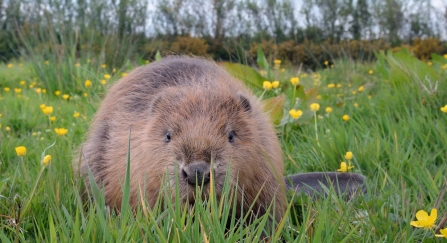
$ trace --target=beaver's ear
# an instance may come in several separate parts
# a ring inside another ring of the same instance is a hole
[[[150,111],[151,113],[156,112],[156,111],[160,105],[161,101],[162,103],[163,98],[163,94],[159,94],[153,98],[151,103],[150,104]]]
[[[243,95],[239,93],[237,95],[240,103],[242,106],[244,110],[244,111],[249,112],[251,111],[251,105],[248,99]]]
[[[347,199],[351,198],[354,194],[366,194],[365,178],[363,175],[352,173],[323,172],[314,172],[312,173],[305,173],[286,176],[285,179],[287,189],[295,190],[299,194],[304,193],[312,197],[316,197],[320,196],[325,197],[332,188],[334,189],[336,194],[344,196]]]

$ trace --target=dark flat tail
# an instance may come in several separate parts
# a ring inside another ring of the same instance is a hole
[[[366,194],[366,188],[365,183],[366,177],[360,174],[350,173],[326,172],[312,172],[310,173],[304,173],[287,176],[285,178],[286,186],[288,190],[295,190],[299,194],[303,193],[313,197],[325,197],[329,191],[334,191],[338,195],[344,196],[345,198],[349,199],[355,194]]]

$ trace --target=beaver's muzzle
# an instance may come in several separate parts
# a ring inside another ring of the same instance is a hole
[[[207,163],[203,161],[194,161],[183,168],[181,172],[182,175],[190,185],[201,185],[205,185],[209,183],[210,179],[210,165]]]

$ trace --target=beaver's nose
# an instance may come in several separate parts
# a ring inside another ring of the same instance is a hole
[[[184,177],[190,185],[201,185],[205,185],[209,183],[210,179],[210,168],[209,164],[203,161],[194,161],[186,166],[182,169],[182,173]]]

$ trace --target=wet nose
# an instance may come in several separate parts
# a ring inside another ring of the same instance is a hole
[[[182,173],[184,177],[190,185],[201,185],[205,185],[209,183],[210,179],[210,168],[209,164],[203,161],[198,161],[189,164],[182,169]]]

